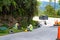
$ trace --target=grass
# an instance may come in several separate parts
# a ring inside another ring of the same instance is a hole
[[[8,30],[1,31],[0,29],[0,36],[3,36],[9,34]]]
[[[2,36],[10,34],[9,31],[11,30],[7,28],[6,30],[0,30],[0,36]],[[16,29],[14,28],[10,29],[14,32],[12,33],[16,33],[24,31],[25,29],[27,29],[22,27],[19,31],[16,27]]]
[[[10,34],[9,31],[10,29],[3,31],[0,30],[0,36],[2,36]],[[23,30],[12,29],[14,33],[22,32]]]
[[[20,32],[24,31],[22,30],[12,29],[14,33]]]
[[[8,33],[0,33],[0,36],[8,35]]]

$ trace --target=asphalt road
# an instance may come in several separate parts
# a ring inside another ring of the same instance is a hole
[[[39,28],[35,29],[31,32],[23,32],[12,34],[11,34],[4,36],[0,36],[0,40],[56,40],[57,36],[57,27],[44,27],[46,26]]]

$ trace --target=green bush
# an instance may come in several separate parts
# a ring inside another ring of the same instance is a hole
[[[33,28],[37,28],[38,22],[36,21],[32,21],[31,23],[33,26]]]
[[[4,24],[0,27],[7,27],[8,29],[8,25],[6,24]]]

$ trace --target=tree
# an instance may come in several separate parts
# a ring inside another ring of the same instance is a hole
[[[60,0],[58,2],[60,6]]]
[[[58,15],[60,15],[60,0],[58,2],[59,4],[59,8],[57,14]]]
[[[54,7],[50,6],[52,5],[47,5],[45,8],[45,10],[46,8],[45,13],[51,15],[55,13]]]
[[[60,15],[60,8],[57,13],[57,15]]]
[[[6,24],[10,24],[9,23],[11,24],[10,22],[12,21],[12,23],[16,21],[12,20],[14,19],[17,21],[19,21],[22,26],[26,26],[31,23],[32,19],[34,15],[34,12],[36,12],[37,7],[36,9],[37,4],[37,0],[17,0],[19,1],[15,0],[0,0],[0,6],[1,4],[0,9],[0,13],[1,13],[4,18],[5,16],[5,20],[3,17],[4,20],[0,19],[3,21],[8,20],[11,21],[8,23]],[[6,23],[5,21],[4,23]],[[9,17],[9,18],[8,19],[8,17]],[[10,17],[10,20],[9,19]]]
[[[40,16],[41,10],[40,12],[40,8],[39,8],[41,3],[40,0],[37,0],[37,10],[35,11],[37,11],[36,15]]]

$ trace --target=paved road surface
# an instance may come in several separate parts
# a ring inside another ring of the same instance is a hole
[[[31,32],[24,32],[12,34],[4,36],[0,36],[0,40],[56,40],[57,36],[57,27],[42,27],[40,28],[35,29]]]

